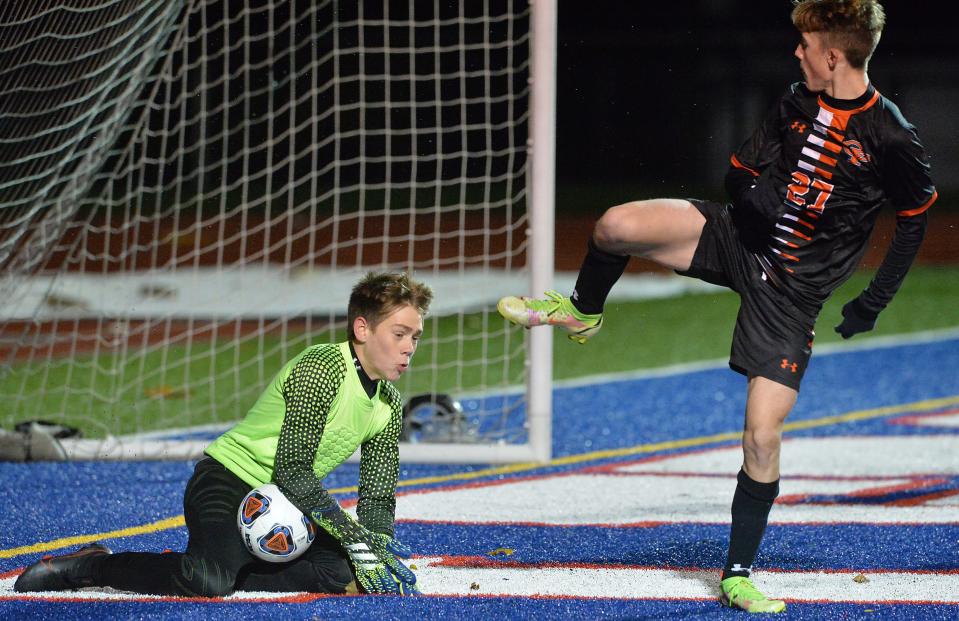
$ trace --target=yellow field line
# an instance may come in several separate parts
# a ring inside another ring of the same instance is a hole
[[[741,431],[736,431],[686,439],[638,445],[631,447],[596,451],[557,458],[544,464],[532,462],[514,464],[469,472],[405,480],[398,483],[400,487],[451,481],[469,480],[493,475],[519,472],[618,457],[649,453],[678,448],[685,448],[732,440],[738,440],[741,436]],[[805,421],[787,423],[784,427],[785,431],[806,429],[893,415],[911,411],[928,411],[959,404],[959,394],[951,397],[919,401],[912,403],[857,411]],[[356,487],[341,490],[349,492],[356,491]]]
[[[62,538],[47,542],[5,550],[0,550],[0,558],[10,558],[24,554],[44,552],[62,548],[90,543],[104,539],[124,537],[151,533],[183,526],[185,522],[183,514],[175,517],[168,518],[149,524],[106,532],[92,535],[84,535]]]
[[[467,472],[403,480],[398,483],[399,488],[428,484],[469,480],[502,474],[507,474],[619,457],[657,452],[671,449],[686,448],[739,439],[742,432],[736,431],[672,441],[644,444],[623,448],[596,451],[557,458],[545,463],[527,462]],[[0,558],[10,558],[26,554],[45,552],[90,543],[96,541],[152,533],[184,526],[184,516],[180,515],[148,524],[96,534],[68,537],[0,551]],[[909,412],[922,412],[959,404],[959,395],[927,400],[904,404],[856,411],[804,421],[788,423],[783,427],[785,431],[807,429],[888,416]],[[357,492],[357,486],[329,489],[332,494],[341,494]]]

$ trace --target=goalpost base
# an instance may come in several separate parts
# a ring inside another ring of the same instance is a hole
[[[194,461],[202,458],[209,441],[157,440],[123,440],[115,438],[97,439],[64,438],[59,439],[48,433],[36,430],[28,433],[0,431],[0,461]],[[493,443],[469,445],[448,443],[400,443],[401,462],[422,463],[502,464],[526,462],[547,463],[550,453],[536,450],[532,445],[514,445]],[[359,451],[347,461],[359,462]]]

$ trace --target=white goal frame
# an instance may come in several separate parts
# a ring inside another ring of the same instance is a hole
[[[528,291],[501,291],[497,295],[520,294],[538,296],[552,287],[554,274],[556,83],[557,27],[557,0],[529,0],[529,95],[526,185],[527,190],[526,271],[528,282]],[[525,359],[525,386],[506,389],[524,395],[526,442],[521,444],[502,441],[483,441],[455,443],[405,442],[400,444],[401,458],[408,463],[452,463],[497,464],[528,462],[547,463],[552,457],[553,331],[548,329],[525,331],[515,329],[516,336],[523,334]],[[40,437],[33,459],[89,460],[187,460],[201,457],[210,440],[171,439],[171,435],[153,432],[134,436],[120,436],[95,439],[65,438],[49,442]]]

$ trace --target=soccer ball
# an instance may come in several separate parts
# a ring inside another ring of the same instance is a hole
[[[290,561],[302,555],[314,540],[316,532],[314,523],[291,503],[274,484],[265,484],[250,491],[244,498],[238,510],[237,522],[241,537],[248,550],[258,559],[274,563]]]

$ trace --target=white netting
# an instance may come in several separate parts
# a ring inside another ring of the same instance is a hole
[[[241,417],[282,363],[310,343],[342,340],[345,305],[351,285],[368,269],[406,269],[435,288],[436,301],[411,373],[399,385],[405,396],[429,392],[453,394],[464,402],[471,440],[526,442],[523,399],[510,389],[524,383],[523,338],[505,326],[492,305],[502,293],[525,289],[530,20],[526,1],[426,2],[43,0],[0,7],[0,159],[0,393],[3,397],[0,427],[37,418],[75,425],[89,438],[221,426]]]

